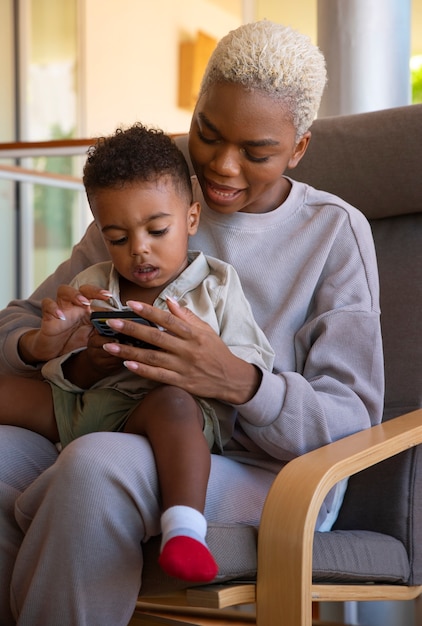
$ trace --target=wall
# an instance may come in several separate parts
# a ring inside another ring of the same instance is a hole
[[[139,120],[146,124],[157,125],[170,132],[186,132],[189,128],[191,112],[177,107],[178,83],[178,54],[180,41],[187,37],[195,37],[198,29],[213,37],[219,39],[241,23],[241,16],[224,10],[219,6],[205,0],[177,0],[155,0],[153,5],[147,0],[83,0],[82,29],[84,53],[82,111],[85,107],[84,128],[80,129],[82,135],[89,136],[113,132],[119,124],[127,125]]]
[[[412,0],[412,14],[411,37],[411,43],[412,55],[422,55],[422,0]]]
[[[256,18],[261,20],[265,18],[294,28],[307,35],[311,38],[313,42],[317,42],[317,0],[297,0],[294,2],[288,2],[280,0],[256,0]]]
[[[81,34],[83,63],[81,68],[82,94],[81,110],[85,111],[79,132],[79,136],[93,136],[111,132],[120,124],[131,124],[136,120],[157,125],[171,132],[185,132],[189,128],[191,112],[177,107],[179,42],[184,38],[194,37],[198,29],[218,39],[242,22],[241,4],[238,0],[227,3],[223,0],[156,0],[152,3],[148,0],[86,0],[80,0],[81,12]],[[317,41],[317,0],[298,0],[294,3],[277,0],[255,0],[256,19],[266,18],[293,26]],[[412,54],[422,54],[422,0],[412,0]]]
[[[310,36],[313,41],[317,42],[317,0],[297,0],[294,2],[289,2],[285,0],[256,0],[256,18],[259,19],[267,18],[277,22],[289,25]],[[412,0],[411,43],[412,55],[422,54],[422,0]],[[332,0],[335,1],[344,1],[342,0]]]
[[[5,142],[12,141],[14,137],[14,125],[15,125],[13,96],[14,92],[13,61],[11,53],[13,49],[13,8],[10,1],[0,2],[0,52],[1,56],[0,71],[0,82],[2,94],[0,122],[0,141]]]

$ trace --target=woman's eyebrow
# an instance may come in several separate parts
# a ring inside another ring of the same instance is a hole
[[[199,112],[198,117],[208,128],[210,130],[218,134],[219,134],[219,132],[215,125],[210,121],[204,113],[200,113]]]
[[[244,140],[241,144],[250,147],[258,147],[275,146],[279,145],[279,141],[269,138],[265,138],[258,140]],[[207,117],[204,113],[199,113],[198,117],[207,128],[218,135],[221,135],[220,131],[217,128]]]
[[[250,147],[257,147],[274,146],[279,145],[279,141],[269,138],[265,139],[259,140],[245,140],[244,144]]]

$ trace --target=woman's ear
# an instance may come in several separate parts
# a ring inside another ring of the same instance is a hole
[[[188,226],[188,235],[194,235],[197,231],[199,224],[200,214],[201,208],[199,202],[193,202],[190,206],[188,210],[187,218]]]
[[[288,162],[287,169],[291,169],[295,168],[302,158],[306,151],[308,147],[311,137],[311,131],[307,131],[299,140],[295,146],[293,153]]]

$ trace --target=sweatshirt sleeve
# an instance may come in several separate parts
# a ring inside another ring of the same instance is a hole
[[[87,267],[101,261],[108,260],[108,255],[101,236],[96,226],[92,223],[79,243],[75,245],[70,258],[59,266],[56,271],[41,284],[27,300],[12,300],[7,307],[0,312],[0,374],[36,375],[40,368],[25,364],[21,359],[18,350],[18,342],[20,337],[28,331],[40,327],[41,309],[41,300],[46,297],[55,298],[59,284],[69,284],[74,276]]]
[[[259,390],[247,404],[237,406],[240,425],[249,438],[274,458],[287,461],[299,455],[380,422],[382,415],[384,385],[383,362],[379,316],[374,313],[366,313],[350,310],[343,310],[323,317],[305,326],[297,336],[298,350],[312,338],[312,344],[308,351],[302,372],[281,372],[276,374],[264,371]]]
[[[384,370],[380,318],[378,274],[374,246],[369,226],[364,218],[355,217],[343,221],[337,232],[318,278],[306,315],[291,337],[292,358],[290,367],[276,366],[273,373],[264,370],[259,390],[248,403],[235,407],[239,410],[238,422],[248,438],[274,458],[285,461],[380,422],[382,417],[384,394]]]

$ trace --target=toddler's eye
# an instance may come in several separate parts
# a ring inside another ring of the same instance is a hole
[[[127,242],[127,237],[125,237],[120,239],[114,240],[109,240],[109,244],[112,246],[116,246],[123,245]]]
[[[163,229],[150,231],[150,233],[152,236],[159,237],[164,235],[168,232],[168,228],[167,227]]]

